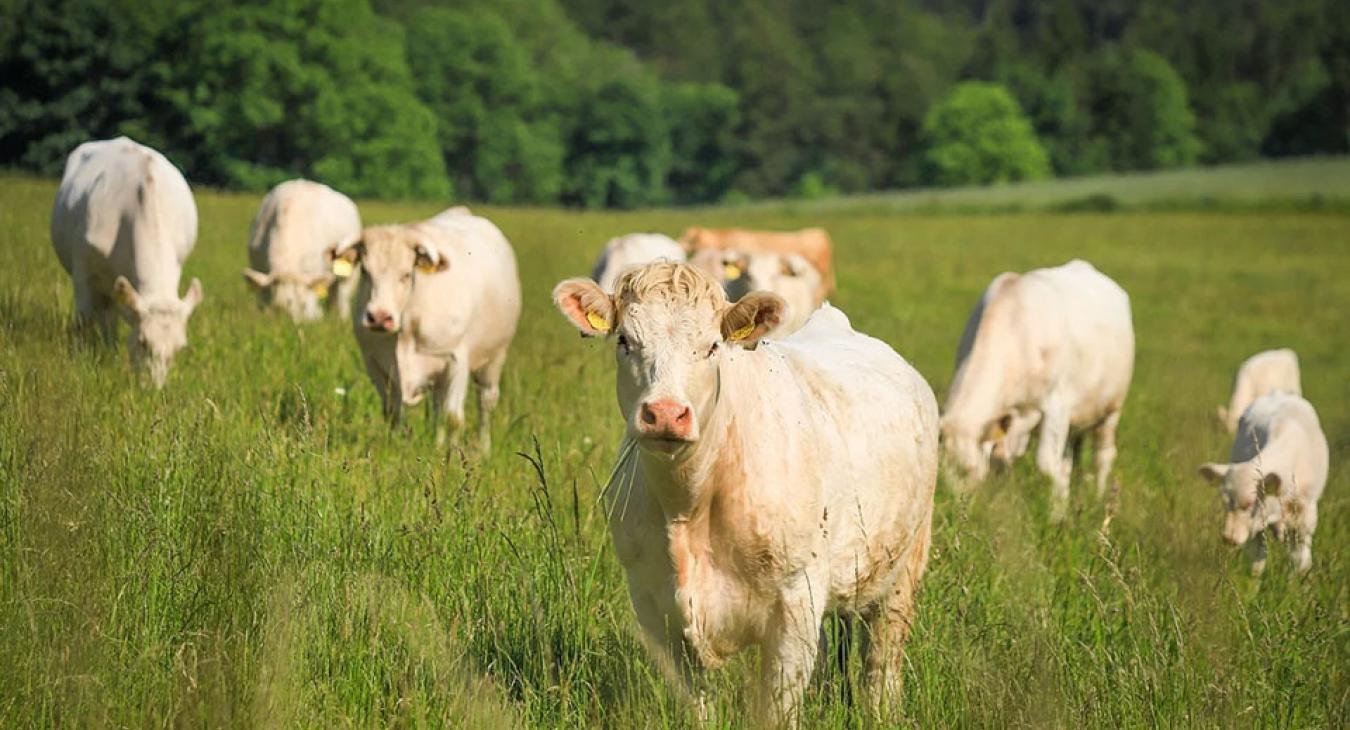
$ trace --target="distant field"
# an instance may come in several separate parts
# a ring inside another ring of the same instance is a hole
[[[0,179],[0,690],[0,726],[246,726],[695,727],[643,653],[597,499],[620,437],[607,344],[580,340],[552,309],[547,293],[559,278],[585,272],[608,236],[643,229],[676,233],[687,224],[827,227],[837,243],[840,305],[859,329],[892,343],[944,395],[964,317],[994,274],[1086,257],[1132,293],[1139,357],[1120,432],[1121,505],[1108,537],[1098,533],[1105,511],[1088,486],[1075,482],[1069,519],[1047,525],[1047,485],[1026,465],[960,499],[939,485],[933,555],[906,667],[904,704],[888,724],[918,727],[1350,727],[1350,217],[1338,212],[906,215],[929,204],[900,194],[779,208],[609,214],[485,208],[518,247],[526,304],[494,428],[495,452],[486,460],[434,448],[431,425],[417,412],[408,433],[388,431],[346,324],[331,320],[299,330],[282,316],[258,311],[239,274],[257,196],[201,193],[201,239],[186,274],[202,277],[206,295],[166,390],[153,393],[131,382],[125,354],[75,347],[65,333],[72,293],[47,240],[53,182]],[[1334,451],[1310,577],[1295,577],[1281,548],[1259,581],[1219,538],[1220,506],[1214,491],[1193,475],[1199,462],[1226,457],[1229,441],[1212,416],[1243,357],[1272,346],[1293,346]],[[1125,201],[1185,197],[1190,180],[1229,180],[1235,200],[1260,177],[1279,193],[1346,195],[1350,162],[1331,161],[1123,178],[1102,185]],[[830,668],[806,707],[808,727],[869,727],[862,713],[837,698],[841,675]],[[735,687],[750,661],[720,671],[719,724],[744,725]],[[1091,193],[1086,180],[1006,189],[1036,203]],[[424,217],[438,205],[362,204],[368,223]],[[932,193],[949,205],[975,192]]]
[[[784,207],[802,213],[841,213],[846,211],[876,213],[997,213],[1037,211],[1106,212],[1117,210],[1173,211],[1178,210],[1350,211],[1350,157],[1330,157],[1264,161],[1193,169],[1090,176],[1004,185],[874,193],[810,202],[765,202],[749,206]]]

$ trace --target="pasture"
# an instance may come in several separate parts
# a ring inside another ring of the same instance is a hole
[[[982,727],[1346,727],[1350,709],[1350,215],[1312,212],[1138,212],[1114,214],[906,215],[783,207],[618,213],[483,208],[516,246],[527,301],[506,372],[490,458],[433,445],[433,429],[419,408],[399,433],[385,427],[347,324],[331,318],[299,330],[282,314],[259,311],[242,279],[246,232],[261,197],[198,191],[201,237],[184,275],[201,277],[206,295],[163,392],[133,383],[124,352],[78,346],[66,335],[71,287],[51,250],[47,227],[55,183],[0,177],[0,726],[243,726],[692,727],[696,722],[644,655],[598,502],[622,432],[614,401],[611,344],[580,339],[552,308],[548,291],[562,277],[586,273],[607,237],[640,229],[677,233],[688,223],[784,228],[823,224],[835,238],[840,305],[858,329],[889,342],[945,394],[962,325],[984,286],[997,273],[1086,258],[1130,291],[1138,343],[1135,379],[1120,428],[1119,509],[1103,535],[1104,505],[1076,472],[1069,516],[1060,526],[1046,521],[1048,486],[1027,463],[960,498],[938,485],[933,554],[907,659],[904,706],[887,725]],[[1230,440],[1213,415],[1243,357],[1276,345],[1299,351],[1306,397],[1318,408],[1333,454],[1310,576],[1297,577],[1280,547],[1260,580],[1221,538],[1217,492],[1194,475],[1200,462],[1226,458]],[[805,710],[808,726],[868,727],[864,712],[841,700],[857,661],[819,676]],[[746,660],[719,671],[718,724],[739,726]],[[439,210],[434,204],[362,203],[366,224],[414,219]]]

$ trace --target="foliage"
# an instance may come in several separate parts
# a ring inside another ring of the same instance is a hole
[[[924,121],[923,134],[927,144],[926,158],[933,171],[932,180],[941,185],[984,184],[1041,179],[1049,174],[1049,161],[1030,124],[1013,98],[1003,86],[985,82],[964,82],[955,86],[948,96],[932,107]]]
[[[1111,49],[1098,55],[1087,68],[1080,93],[1093,115],[1088,144],[1104,150],[1111,169],[1120,170],[1152,169],[1185,166],[1193,163],[1198,156],[1200,144],[1195,134],[1195,118],[1189,106],[1184,81],[1161,56],[1144,50],[1119,51]]]

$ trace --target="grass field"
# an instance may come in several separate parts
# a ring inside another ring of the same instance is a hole
[[[1345,727],[1350,724],[1350,406],[1350,216],[1336,213],[1129,213],[1106,215],[879,215],[841,209],[801,214],[771,209],[617,214],[485,209],[517,246],[527,305],[505,377],[490,459],[434,448],[432,427],[418,412],[407,434],[385,428],[346,324],[331,320],[299,330],[282,316],[258,311],[239,274],[256,196],[200,193],[201,237],[186,272],[204,281],[206,299],[190,324],[190,342],[161,393],[138,386],[129,377],[125,351],[87,351],[67,338],[71,287],[51,251],[46,227],[55,184],[9,178],[0,187],[0,726],[221,726],[692,727],[694,722],[642,652],[597,499],[620,438],[610,353],[602,342],[582,342],[553,310],[547,294],[557,279],[586,271],[608,236],[636,230],[676,232],[689,223],[787,227],[824,224],[837,242],[841,305],[858,329],[884,339],[915,364],[943,396],[965,315],[997,272],[1088,258],[1132,293],[1138,344],[1137,372],[1120,431],[1121,504],[1107,537],[1098,532],[1105,512],[1088,485],[1075,483],[1069,519],[1047,524],[1047,486],[1026,466],[959,499],[939,485],[932,558],[908,658],[905,701],[895,725],[968,727]],[[1311,575],[1296,577],[1278,548],[1263,579],[1248,578],[1244,560],[1220,542],[1218,495],[1194,475],[1198,463],[1226,457],[1229,441],[1212,416],[1242,358],[1269,346],[1293,346],[1302,358],[1304,386],[1332,443],[1332,477],[1322,501]],[[830,668],[807,703],[809,726],[867,727],[863,714],[838,699],[841,675]],[[740,725],[736,686],[749,661],[720,673],[720,721]],[[368,223],[423,217],[437,205],[362,204]]]

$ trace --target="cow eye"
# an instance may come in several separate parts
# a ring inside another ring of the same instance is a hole
[[[625,335],[619,334],[617,337],[617,348],[622,352],[626,354],[629,350],[629,342]]]
[[[706,357],[711,358],[718,352],[721,344],[717,342],[713,342],[709,348],[707,352]]]

